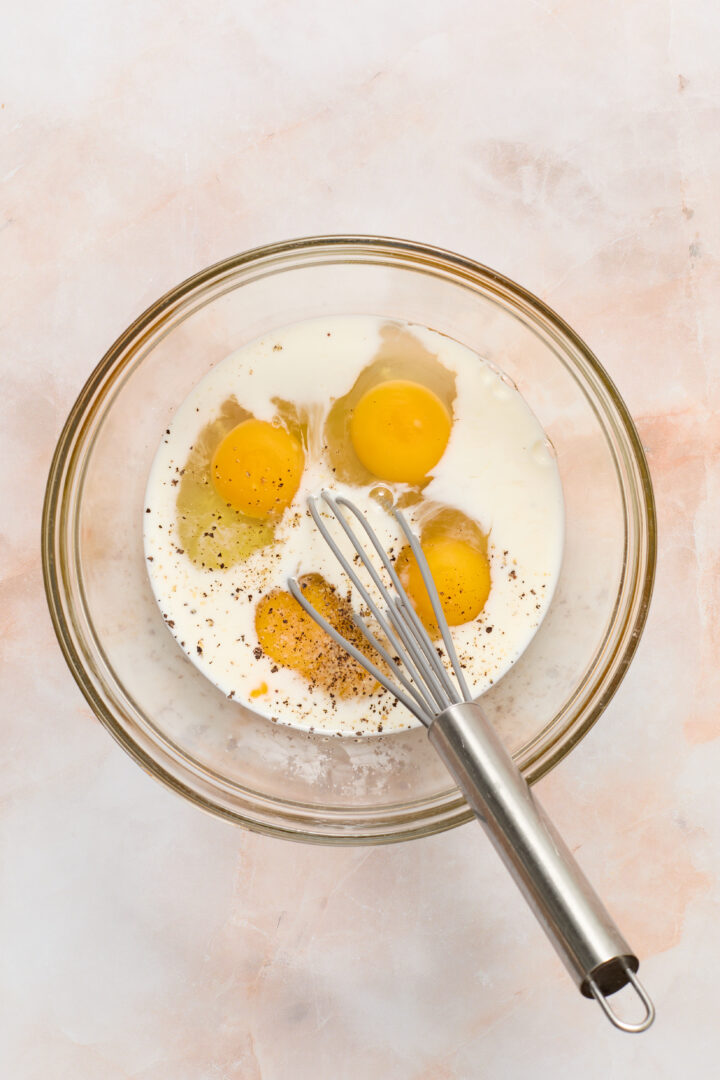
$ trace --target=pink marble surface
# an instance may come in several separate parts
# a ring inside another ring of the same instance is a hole
[[[716,1076],[720,873],[719,547],[720,523],[720,151],[719,8],[709,0],[634,0],[479,3],[144,2],[69,2],[6,7],[0,39],[2,308],[0,617],[2,661],[2,1014],[5,1075],[13,1080],[366,1080],[454,1080],[540,1076],[664,1078]],[[496,267],[543,296],[585,336],[619,384],[639,425],[656,483],[661,534],[658,584],[649,624],[633,668],[601,722],[571,757],[539,786],[543,800],[638,950],[659,1011],[655,1029],[640,1038],[614,1033],[572,987],[476,827],[389,849],[323,850],[256,837],[205,816],[143,775],[92,716],[63,664],[46,612],[37,545],[45,474],[60,426],[84,379],[112,339],[154,298],[199,267],[260,242],[304,234],[342,231],[390,233],[448,246]]]

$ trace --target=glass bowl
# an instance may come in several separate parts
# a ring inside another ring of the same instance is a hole
[[[46,591],[55,628],[69,667],[93,710],[119,742],[148,772],[205,809],[257,831],[322,843],[381,843],[422,836],[461,824],[472,814],[429,745],[424,729],[358,739],[307,733],[269,722],[218,692],[190,663],[164,626],[146,574],[142,541],[143,498],[148,474],[160,437],[178,405],[210,367],[250,340],[297,320],[331,314],[369,314],[421,323],[461,341],[510,375],[538,417],[556,450],[566,501],[566,547],[561,577],[548,615],[525,655],[482,700],[529,783],[544,775],[576,745],[606,707],[630,662],[646,617],[654,573],[656,541],[654,504],[646,460],[631,417],[611,380],[585,344],[556,314],[520,286],[469,259],[413,242],[366,236],[330,236],[283,242],[246,252],[201,271],[154,303],[112,346],[86,383],[64,426],[50,470],[43,519],[43,557]]]

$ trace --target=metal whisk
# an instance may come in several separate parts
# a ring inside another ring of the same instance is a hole
[[[381,667],[342,635],[310,604],[294,578],[287,583],[291,593],[314,620],[427,728],[429,739],[460,788],[584,996],[596,999],[614,1026],[631,1033],[646,1030],[655,1018],[654,1006],[637,977],[638,960],[527,785],[506,749],[469,691],[431,573],[421,547],[401,511],[392,510],[418,564],[454,676],[447,670],[407,595],[390,558],[363,513],[350,500],[323,492],[322,498],[344,532],[377,591],[380,602],[366,586],[326,526],[314,497],[308,500],[309,510],[318,528],[370,612],[387,644],[383,643],[358,613],[352,618],[385,666]],[[646,1011],[642,1021],[631,1023],[620,1018],[606,998],[629,983],[634,988]],[[388,588],[362,543],[357,526],[369,542],[390,581]]]

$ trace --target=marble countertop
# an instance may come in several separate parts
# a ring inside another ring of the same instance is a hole
[[[720,1050],[718,999],[720,860],[720,424],[720,83],[717,60],[720,9],[708,0],[634,0],[479,3],[299,3],[287,0],[72,3],[7,9],[0,44],[1,437],[0,652],[2,659],[2,963],[4,1075],[16,1080],[465,1080],[535,1076],[666,1078],[710,1076]],[[599,724],[569,758],[538,786],[542,799],[643,959],[643,976],[658,1005],[657,1025],[641,1038],[617,1034],[575,990],[476,827],[387,849],[320,849],[253,836],[203,814],[144,775],[94,719],[61,659],[44,602],[38,540],[44,482],[56,437],[83,381],[116,335],[155,297],[205,264],[260,243],[299,235],[347,231],[405,236],[458,250],[500,270],[542,296],[584,336],[618,383],[638,424],[656,484],[660,529],[658,580],[650,619],[633,667]]]

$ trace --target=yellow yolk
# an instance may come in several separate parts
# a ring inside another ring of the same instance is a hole
[[[239,424],[228,433],[216,449],[211,464],[211,474],[213,485],[220,496],[233,507],[250,517],[262,520],[278,517],[292,501],[298,489],[304,466],[304,452],[299,442],[284,429],[264,421],[249,419]]]
[[[485,554],[472,544],[449,537],[437,537],[428,540],[421,545],[434,580],[445,616],[450,626],[460,625],[476,618],[482,610],[489,594],[491,584],[489,563]],[[424,625],[429,629],[436,626],[432,606],[417,563],[408,546],[399,553],[396,567],[400,578],[416,611]]]
[[[340,697],[348,697],[371,692],[377,684],[357,663],[318,626],[289,592],[276,588],[260,600],[255,612],[255,627],[259,643],[264,653],[277,663],[295,670],[311,682]],[[352,608],[318,573],[300,577],[299,583],[308,601],[346,638],[367,654],[371,652],[361,632],[352,620]]]
[[[256,698],[265,695],[268,691],[268,685],[264,680],[259,686],[250,691],[249,696],[251,698]]]
[[[377,478],[392,482],[418,483],[438,462],[446,449],[451,429],[451,417],[439,397],[425,386],[407,380],[393,380],[376,385],[362,397],[353,411],[350,423],[350,435],[355,452],[363,465]]]

